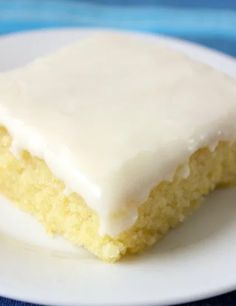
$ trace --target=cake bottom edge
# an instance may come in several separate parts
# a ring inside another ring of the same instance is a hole
[[[236,142],[220,142],[213,152],[206,148],[202,148],[189,157],[189,166],[190,172],[188,177],[184,178],[182,174],[184,166],[179,165],[171,182],[163,181],[152,190],[147,200],[138,208],[138,219],[132,227],[115,238],[108,236],[100,237],[99,232],[99,219],[96,213],[90,209],[83,199],[76,193],[65,195],[63,182],[54,177],[44,161],[31,155],[28,151],[22,151],[20,157],[16,158],[10,150],[12,140],[5,127],[0,127],[0,192],[9,198],[21,209],[30,213],[40,221],[49,233],[61,235],[73,243],[84,247],[98,257],[107,262],[115,262],[119,260],[125,255],[139,252],[156,243],[170,229],[178,225],[200,205],[204,196],[219,186],[236,185]]]

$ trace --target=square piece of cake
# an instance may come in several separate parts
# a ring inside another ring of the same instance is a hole
[[[236,184],[236,81],[220,72],[215,70],[163,45],[128,34],[101,32],[82,39],[77,43],[62,49],[55,53],[38,59],[24,67],[0,75],[0,191],[24,210],[36,217],[50,233],[61,235],[75,244],[81,245],[100,258],[109,262],[117,261],[126,254],[138,252],[153,244],[171,228],[182,222],[200,204],[203,197],[218,186]]]

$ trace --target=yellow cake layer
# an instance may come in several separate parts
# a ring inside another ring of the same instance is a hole
[[[62,182],[54,177],[43,160],[32,156],[24,150],[18,160],[10,151],[11,139],[5,128],[0,127],[0,191],[16,203],[19,207],[35,216],[45,227],[49,233],[62,235],[74,243],[83,246],[100,258],[108,262],[118,261],[123,255],[138,252],[153,244],[158,240],[170,229],[182,222],[186,216],[193,212],[203,197],[218,186],[223,185],[236,184],[236,143],[220,142],[214,152],[210,152],[207,148],[200,149],[191,156],[189,162],[190,174],[186,179],[181,175],[184,167],[178,166],[173,182],[163,181],[152,190],[147,201],[140,206],[138,219],[134,226],[115,239],[108,236],[102,237],[98,234],[99,219],[95,212],[90,209],[79,195],[75,193],[66,196],[63,192],[65,186]]]

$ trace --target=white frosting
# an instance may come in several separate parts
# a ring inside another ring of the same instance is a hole
[[[206,145],[213,149],[220,139],[236,139],[236,84],[234,80],[204,65],[191,60],[184,55],[153,42],[146,42],[128,35],[102,33],[83,39],[79,42],[47,57],[38,59],[28,66],[0,75],[0,122],[7,127],[13,138],[12,151],[17,155],[23,148],[45,160],[54,175],[65,183],[66,194],[70,191],[79,193],[90,207],[98,213],[101,219],[101,233],[114,236],[133,225],[137,217],[137,208],[148,196],[151,189],[162,180],[171,179],[178,165],[186,163],[190,155],[199,148]],[[183,172],[184,178],[190,174],[187,165]]]

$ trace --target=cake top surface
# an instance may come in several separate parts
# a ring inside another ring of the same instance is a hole
[[[151,189],[163,179],[170,179],[178,165],[186,162],[187,158],[200,147],[213,146],[221,139],[233,139],[236,135],[236,82],[227,76],[162,45],[126,34],[104,33],[97,33],[81,40],[77,43],[62,49],[53,54],[38,59],[26,66],[0,75],[0,121],[8,130],[13,138],[12,151],[16,153],[24,149],[45,160],[52,172],[65,183],[66,188],[73,192],[77,192],[85,199],[86,203],[101,216],[101,232],[116,235],[133,224],[137,216],[137,206],[146,199]]]

